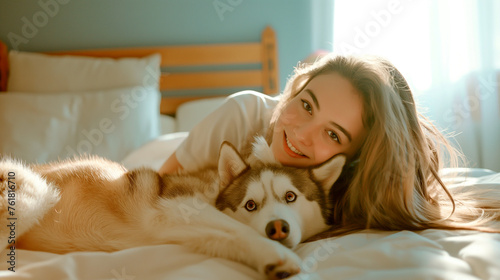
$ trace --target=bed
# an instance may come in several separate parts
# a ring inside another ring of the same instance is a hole
[[[268,94],[277,94],[279,90],[276,36],[270,26],[262,31],[261,41],[250,43],[73,51],[38,54],[8,51],[5,45],[0,45],[0,153],[13,155],[27,162],[43,162],[70,157],[77,153],[87,152],[101,155],[122,163],[128,168],[149,166],[157,169],[182,141],[197,122],[223,102],[226,92],[237,89],[254,88]],[[367,231],[300,244],[295,250],[303,260],[302,273],[291,279],[500,279],[500,235],[470,231],[425,230],[420,232],[400,231],[389,232]],[[262,279],[257,272],[242,264],[195,253],[179,245],[162,245],[133,248],[112,253],[92,252],[81,252],[62,255],[22,250],[16,250],[14,273],[6,251],[1,253],[0,279]],[[500,174],[484,169],[449,170],[445,179],[455,188],[500,188]]]

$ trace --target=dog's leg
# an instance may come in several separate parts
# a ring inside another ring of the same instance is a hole
[[[59,200],[59,194],[57,188],[53,185],[49,183],[38,174],[34,172],[28,167],[17,161],[5,157],[0,159],[0,219],[9,223],[8,226],[4,226],[0,227],[0,240],[2,248],[14,245],[14,241],[33,226],[37,224],[43,217]]]
[[[252,228],[235,220],[208,204],[204,204],[198,201],[193,197],[176,200],[164,200],[166,213],[169,213],[169,224],[162,228],[160,224],[152,225],[156,230],[157,238],[168,243],[181,244],[189,247],[200,253],[233,260],[244,263],[267,275],[269,279],[283,279],[295,274],[299,273],[301,260],[295,253],[281,244],[262,236]]]

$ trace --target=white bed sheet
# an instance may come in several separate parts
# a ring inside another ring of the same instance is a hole
[[[302,273],[290,279],[461,279],[500,279],[500,234],[495,234],[467,231],[425,230],[420,232],[401,231],[395,232],[382,232],[368,231],[301,244],[295,250],[303,260]],[[176,245],[161,245],[134,248],[113,253],[91,252],[81,252],[62,255],[22,250],[16,250],[16,263],[15,272],[8,271],[8,251],[1,252],[0,263],[0,279],[177,279],[263,279],[257,272],[246,266],[236,262],[195,253],[182,246]],[[145,165],[158,169],[164,161],[186,137],[187,133],[177,133],[162,136],[130,154],[123,162],[127,167],[131,168]],[[500,174],[485,170],[474,170],[475,177],[464,177],[462,172],[456,187],[500,188]]]
[[[419,233],[406,231],[394,232],[371,232],[357,233],[337,238],[332,238],[299,245],[296,251],[303,260],[303,272],[291,279],[462,279],[500,279],[500,234],[493,234],[463,231],[426,230]],[[134,248],[112,253],[90,252],[71,253],[64,255],[17,250],[16,272],[6,270],[0,271],[0,279],[212,279],[216,280],[227,279],[263,279],[257,272],[242,264],[224,259],[210,257],[195,253],[179,245],[161,245]]]

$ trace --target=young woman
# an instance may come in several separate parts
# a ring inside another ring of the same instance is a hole
[[[303,167],[318,165],[335,155],[341,153],[346,155],[348,160],[341,177],[332,189],[330,196],[334,206],[333,226],[327,235],[335,235],[368,228],[387,230],[419,230],[429,228],[453,229],[458,228],[498,231],[491,224],[499,216],[500,202],[486,199],[476,200],[473,196],[462,194],[452,195],[441,180],[438,173],[444,155],[441,150],[446,151],[447,158],[456,159],[455,152],[436,128],[417,112],[411,90],[401,73],[389,62],[381,58],[327,55],[315,63],[298,67],[288,82],[281,97],[274,98],[254,92],[243,92],[233,95],[218,109],[194,128],[186,140],[159,170],[161,174],[174,172],[180,169],[195,170],[209,164],[215,164],[220,144],[224,141],[232,142],[244,155],[248,153],[255,135],[265,135],[276,159],[285,165]]]

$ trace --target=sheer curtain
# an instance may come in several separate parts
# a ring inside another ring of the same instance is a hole
[[[418,104],[427,116],[433,120],[438,127],[442,128],[452,141],[467,157],[469,167],[487,168],[500,172],[500,1],[490,0],[421,0],[417,1],[405,0],[382,0],[370,1],[348,0],[335,0],[334,10],[333,51],[341,53],[366,53],[382,55],[392,61],[405,76],[415,93]]]

